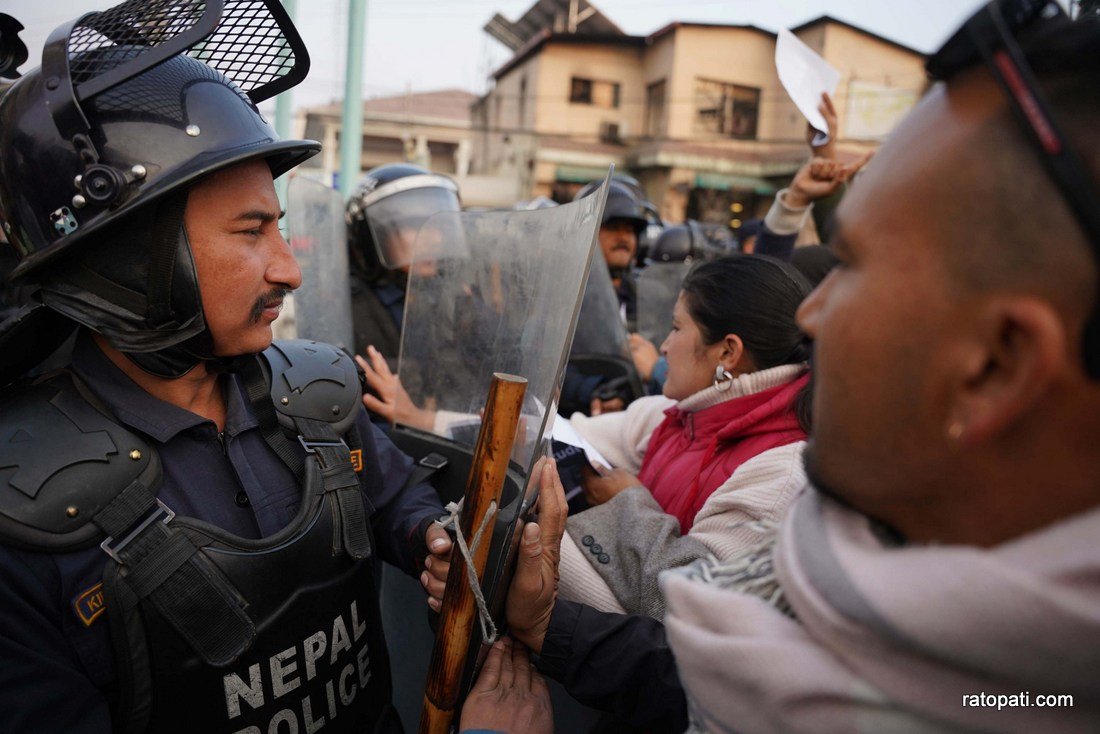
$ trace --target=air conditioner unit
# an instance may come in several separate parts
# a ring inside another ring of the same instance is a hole
[[[604,143],[623,144],[623,136],[625,132],[623,124],[618,122],[609,122],[605,121],[600,123],[600,141]]]

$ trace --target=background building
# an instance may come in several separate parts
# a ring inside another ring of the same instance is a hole
[[[382,164],[408,160],[449,175],[463,175],[468,171],[471,141],[469,108],[477,98],[474,94],[461,90],[441,90],[431,92],[374,98],[363,102],[363,136],[361,152],[361,168],[365,170]],[[299,112],[303,136],[323,143],[322,154],[309,160],[304,166],[315,170],[320,169],[328,180],[339,170],[339,149],[342,107],[338,101],[325,106],[309,108]]]
[[[680,221],[687,217],[736,226],[745,218],[764,213],[773,196],[806,158],[805,121],[782,87],[775,71],[775,34],[754,26],[672,23],[647,36],[628,36],[598,14],[589,16],[601,22],[570,32],[561,12],[566,0],[541,0],[516,25],[523,29],[512,40],[523,40],[511,59],[493,74],[493,88],[473,106],[472,172],[515,179],[523,197],[543,195],[566,202],[580,185],[601,175],[611,163],[637,177],[666,220]],[[924,86],[923,55],[917,51],[826,15],[791,30],[842,73],[835,100],[841,119],[840,154],[853,157],[878,143],[916,100]],[[543,4],[551,7],[540,14],[551,24],[534,31],[528,17]],[[485,29],[495,37],[505,35],[498,15]]]
[[[471,105],[477,101],[478,96],[462,90],[450,89],[368,99],[364,102],[360,168],[364,171],[379,165],[401,161],[409,161],[455,178],[460,187],[464,204],[468,206],[507,206],[522,196],[517,180],[507,177],[470,175],[472,148]],[[328,105],[299,110],[297,122],[298,135],[323,142],[322,152],[299,167],[299,172],[338,188],[342,105],[338,101]]]
[[[754,26],[674,22],[647,36],[630,36],[586,0],[538,0],[514,23],[496,13],[483,30],[512,51],[512,57],[492,74],[492,88],[482,97],[456,89],[374,98],[363,103],[362,169],[404,159],[457,178],[466,206],[505,207],[520,199],[545,196],[568,202],[579,187],[605,173],[609,164],[638,178],[667,221],[694,219],[737,228],[742,221],[762,214],[807,155],[804,119],[779,82],[775,67],[776,34]],[[876,146],[914,103],[925,85],[924,56],[918,51],[827,15],[791,30],[842,73],[834,101],[841,116],[840,155],[852,158]],[[338,168],[341,105],[333,104],[299,112],[298,132],[324,143],[324,153],[306,164],[308,172],[331,183]]]

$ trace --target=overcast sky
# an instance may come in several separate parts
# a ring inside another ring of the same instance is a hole
[[[509,50],[480,30],[496,11],[515,21],[534,0],[368,0],[366,53],[363,92],[368,97],[454,87],[480,93],[486,90],[488,74],[511,56]],[[674,20],[753,24],[771,30],[793,26],[823,14],[829,14],[925,52],[933,51],[983,0],[601,0],[595,5],[629,34],[646,35]],[[306,81],[294,90],[295,106],[322,103],[342,97],[346,31],[347,0],[297,0],[296,22],[312,55],[312,70]],[[43,41],[54,27],[89,10],[100,9],[117,4],[117,0],[0,0],[0,11],[16,16],[27,28],[23,35],[31,52],[23,71],[39,64]]]

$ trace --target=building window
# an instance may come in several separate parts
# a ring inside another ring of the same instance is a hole
[[[646,86],[646,135],[655,138],[664,137],[666,130],[665,122],[666,116],[666,83],[664,79]]]
[[[571,81],[570,96],[570,103],[583,104],[606,108],[618,108],[620,104],[620,97],[621,85],[616,82],[602,81],[573,77]]]
[[[601,142],[613,144],[621,144],[623,143],[621,122],[609,122],[605,121],[600,123],[600,133],[599,137]]]
[[[518,115],[517,128],[521,130],[525,128],[525,119],[527,96],[527,77],[523,76],[520,80],[519,88],[518,111]]]
[[[696,79],[696,110],[695,127],[697,132],[739,139],[756,139],[760,91],[756,88],[751,88],[713,80]]]

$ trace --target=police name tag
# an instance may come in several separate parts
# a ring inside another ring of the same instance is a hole
[[[85,627],[90,627],[105,611],[103,584],[99,582],[78,595],[72,602],[74,611]]]

